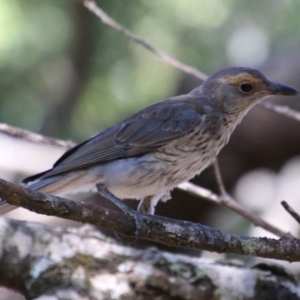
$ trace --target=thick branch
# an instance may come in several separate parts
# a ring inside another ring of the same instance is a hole
[[[264,238],[244,237],[222,233],[218,230],[201,225],[185,221],[175,220],[157,216],[141,215],[142,219],[139,238],[155,241],[170,246],[193,249],[199,249],[218,252],[219,253],[231,253],[292,261],[300,261],[300,240],[296,239],[289,240],[284,238],[279,240]],[[135,222],[133,218],[129,216],[96,206],[90,205],[36,192],[33,192],[0,179],[0,197],[6,200],[9,204],[23,207],[35,212],[42,214],[55,216],[71,220],[95,225],[122,233],[130,236],[134,236],[135,228]]]
[[[300,295],[296,279],[281,267],[280,273],[277,268],[266,264],[249,269],[232,263],[228,265],[209,262],[205,260],[174,254],[161,252],[154,248],[146,250],[140,250],[120,245],[115,241],[104,236],[92,227],[88,226],[69,230],[60,230],[42,225],[7,219],[0,219],[1,234],[0,239],[1,248],[0,257],[0,284],[20,292],[28,299],[57,299],[122,299],[126,300],[133,299],[153,300],[164,299],[201,300],[214,300],[219,299],[219,295],[227,299],[264,299],[263,295],[276,293],[276,299],[281,300],[288,299],[300,299]]]

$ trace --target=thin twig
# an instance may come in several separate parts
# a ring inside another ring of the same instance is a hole
[[[74,142],[70,141],[61,140],[48,137],[35,133],[22,129],[15,127],[2,123],[0,123],[0,133],[16,138],[24,140],[35,143],[40,144],[50,145],[65,148],[70,148],[74,146],[76,144]]]
[[[92,0],[82,0],[83,4],[86,8],[100,19],[102,23],[120,32],[133,41],[137,43],[158,57],[161,61],[174,67],[201,80],[205,80],[208,76],[196,68],[185,64],[181,62],[169,55],[163,51],[155,47],[144,39],[138,36],[113,19],[105,12]],[[300,113],[286,106],[277,105],[269,102],[263,102],[258,105],[261,107],[286,116],[295,120],[300,121]]]
[[[256,226],[258,226],[275,235],[284,238],[293,239],[294,237],[289,233],[284,232],[267,222],[258,216],[254,215],[253,213],[249,211],[244,208],[231,197],[226,193],[226,197],[217,195],[210,191],[204,188],[189,182],[184,182],[178,186],[178,188],[187,192],[193,195],[204,198],[204,199],[216,204],[221,204],[240,215],[246,219],[250,221]]]
[[[218,161],[218,159],[216,159],[213,166],[214,168],[215,175],[219,189],[221,195],[223,199],[227,198],[228,194],[226,191],[224,183],[222,177]]]
[[[300,121],[300,112],[294,110],[287,106],[283,106],[281,105],[275,104],[268,102],[263,102],[259,104],[261,107],[271,111],[285,116],[289,118],[293,119],[297,121]]]
[[[138,36],[126,28],[106,14],[94,1],[90,0],[83,0],[83,5],[91,12],[95,15],[101,20],[103,24],[107,25],[120,32],[127,37],[140,45],[148,50],[154,54],[163,62],[174,67],[203,81],[207,78],[207,75],[193,67],[185,64],[172,57],[163,51],[155,47],[149,43],[144,39]]]
[[[299,225],[300,223],[300,216],[286,201],[282,201],[281,204],[285,209],[298,223]]]
[[[220,191],[220,195],[219,199],[221,203],[222,204],[226,207],[242,216],[250,221],[255,225],[260,227],[278,236],[282,237],[291,238],[295,238],[289,233],[287,233],[283,232],[277,228],[272,225],[268,223],[258,216],[255,215],[238,204],[227,192],[224,185],[219,165],[218,161],[216,158],[214,165],[215,176],[217,180],[218,186]]]
[[[176,187],[191,194],[205,199],[215,204],[221,204],[220,197],[211,191],[207,189],[196,185],[190,182],[185,182],[180,184]]]

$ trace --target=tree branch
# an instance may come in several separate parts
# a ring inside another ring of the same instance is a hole
[[[94,0],[81,0],[84,6],[92,13],[99,18],[102,23],[110,27],[126,36],[126,37],[140,45],[155,55],[163,62],[174,67],[175,68],[182,71],[187,74],[191,75],[201,80],[201,81],[205,80],[208,76],[196,68],[185,64],[181,62],[159,49],[155,47],[144,39],[138,36],[122,25],[113,19],[105,12],[98,6]],[[279,114],[281,114],[298,121],[300,121],[300,113],[286,106],[277,105],[269,102],[263,103],[258,104],[259,106]]]
[[[281,203],[282,205],[285,209],[295,220],[299,225],[300,223],[300,216],[286,201],[282,201]]]
[[[268,102],[263,102],[259,104],[261,107],[271,111],[285,116],[286,117],[293,119],[297,121],[300,121],[300,112],[297,111],[292,109],[287,106],[284,106],[275,104]]]
[[[71,141],[68,141],[56,139],[39,134],[29,131],[15,127],[2,123],[0,123],[0,133],[16,138],[31,142],[38,144],[42,144],[60,147],[65,148],[67,149],[72,147],[75,146],[75,143]]]
[[[193,257],[163,252],[153,248],[141,250],[122,245],[116,241],[106,237],[89,225],[69,230],[61,230],[38,224],[34,224],[16,220],[0,219],[1,234],[0,239],[1,248],[0,257],[0,284],[25,295],[26,299],[71,299],[75,300],[90,299],[141,299],[145,300],[164,299],[201,300],[216,299],[218,294],[228,299],[264,299],[264,295],[276,292],[276,300],[299,299],[300,295],[296,278],[281,267],[275,267],[269,264],[255,266],[250,269],[244,267],[240,264],[228,263],[217,263]]]
[[[100,19],[102,23],[112,28],[121,33],[125,36],[148,50],[158,57],[161,61],[178,69],[199,79],[203,81],[207,78],[207,75],[193,67],[185,64],[172,57],[163,51],[155,47],[149,43],[144,39],[138,36],[113,19],[104,12],[94,1],[90,0],[83,0],[82,3],[86,8]]]
[[[217,204],[221,204],[240,215],[251,222],[256,226],[258,226],[275,235],[284,238],[293,239],[294,237],[289,233],[284,232],[276,227],[272,225],[253,213],[244,208],[229,195],[227,193],[225,197],[223,195],[219,196],[208,190],[204,188],[189,182],[184,182],[178,186],[178,188],[199,197],[201,197],[213,203]]]
[[[203,225],[185,221],[171,219],[158,216],[145,215],[141,215],[141,221],[139,238],[155,241],[169,246],[193,249],[198,249],[223,253],[231,253],[277,259],[291,261],[300,261],[300,240],[296,239],[281,239],[259,238],[239,236],[222,233],[218,230]],[[38,192],[34,192],[0,179],[0,197],[6,200],[9,204],[23,207],[40,214],[51,215],[71,220],[95,225],[122,233],[129,236],[134,236],[135,228],[135,222],[134,218],[129,216],[96,206],[44,194]]]

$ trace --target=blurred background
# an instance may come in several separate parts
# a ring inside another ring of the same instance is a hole
[[[155,56],[112,29],[104,25],[76,1],[0,0],[0,122],[54,137],[78,142],[86,139],[100,130],[122,120],[143,107],[171,96],[188,92],[202,82],[160,62]],[[146,1],[101,0],[97,2],[108,14],[129,29],[172,56],[209,74],[227,66],[244,66],[257,67],[269,78],[300,89],[300,2],[275,0],[255,1],[223,0],[174,0]],[[280,228],[298,235],[299,227],[280,206],[280,200],[286,200],[300,212],[300,123],[256,106],[245,118],[219,156],[220,165],[227,190],[242,204]],[[191,196],[175,189],[172,201],[158,205],[157,214],[206,224],[232,233],[258,235],[270,235],[264,231],[253,229],[248,221],[222,207],[214,205],[202,199]],[[22,177],[47,169],[62,154],[62,149],[31,144],[0,134],[1,151],[0,166],[0,177],[19,183]],[[212,167],[192,181],[216,192],[218,191]],[[50,221],[55,225],[67,224],[60,220],[26,213],[20,209],[7,216],[42,221]],[[300,111],[300,97],[267,99]],[[297,263],[288,266],[298,273]],[[130,206],[136,207],[137,202],[129,201]],[[100,203],[109,206],[108,201]]]

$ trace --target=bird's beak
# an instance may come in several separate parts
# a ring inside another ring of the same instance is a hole
[[[295,95],[299,95],[299,92],[293,88],[289,86],[279,83],[275,82],[271,82],[267,89],[271,92],[272,95],[291,95],[289,96]]]

